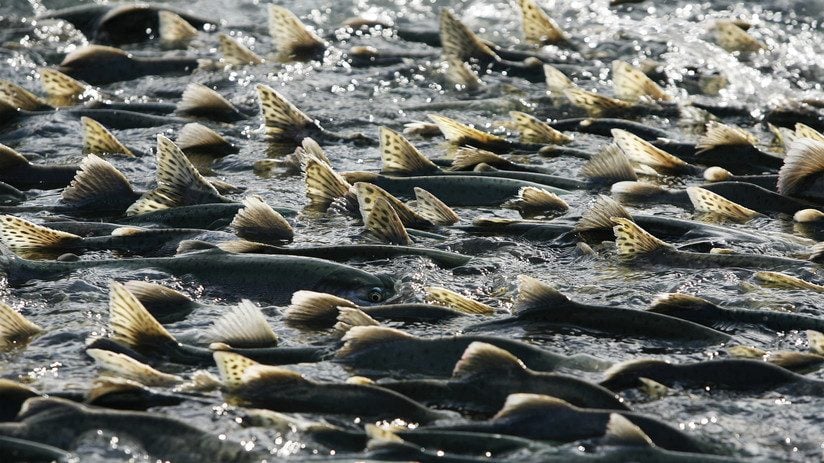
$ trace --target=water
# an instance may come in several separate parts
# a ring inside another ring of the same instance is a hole
[[[758,117],[766,108],[803,98],[822,98],[824,40],[820,20],[824,3],[787,0],[752,2],[652,2],[611,10],[604,1],[554,1],[540,3],[576,39],[594,50],[606,50],[604,58],[588,60],[593,71],[577,83],[610,94],[609,64],[615,57],[638,63],[650,58],[661,63],[674,84],[693,67],[724,72],[730,83],[717,97],[691,97],[703,102],[742,104]],[[176,102],[187,82],[202,82],[214,87],[236,105],[256,106],[255,83],[271,85],[330,130],[376,135],[381,124],[400,131],[404,123],[426,119],[427,105],[470,100],[490,100],[482,104],[437,112],[497,133],[506,133],[501,125],[510,109],[538,112],[557,119],[581,115],[533,103],[545,95],[544,86],[495,74],[485,75],[486,89],[472,97],[446,83],[432,47],[402,42],[388,33],[365,36],[340,34],[323,63],[267,64],[224,72],[200,72],[184,77],[148,77],[102,87],[107,94],[136,101]],[[441,269],[425,260],[411,258],[357,264],[365,269],[398,275],[405,299],[420,300],[424,286],[445,286],[497,307],[502,316],[511,304],[517,274],[528,274],[550,283],[575,300],[643,310],[660,293],[685,291],[727,306],[785,310],[820,316],[824,295],[764,288],[755,284],[751,272],[744,269],[705,270],[631,267],[618,263],[609,245],[596,247],[598,257],[578,257],[573,249],[506,238],[489,238],[493,245],[479,255],[479,271],[468,274]],[[91,269],[54,282],[35,282],[21,288],[3,288],[3,299],[47,330],[25,348],[0,354],[2,376],[29,382],[43,390],[87,388],[97,372],[83,352],[85,339],[107,333],[109,279],[151,279],[181,289],[205,303],[234,303],[235,297],[149,270],[125,274]],[[634,390],[626,394],[635,410],[657,416],[695,436],[743,457],[801,461],[821,458],[824,438],[820,425],[821,401],[808,397],[677,390],[662,400],[649,402]],[[435,30],[439,8],[448,6],[479,35],[504,46],[520,46],[519,12],[507,1],[296,1],[286,5],[322,35],[332,31],[347,17],[361,15]],[[59,63],[64,54],[86,43],[82,35],[62,21],[32,21],[33,14],[82,2],[12,1],[0,5],[0,76],[40,93],[35,69]],[[216,161],[211,168],[219,179],[247,187],[246,194],[258,194],[272,205],[301,208],[306,204],[301,177],[251,171],[254,161],[283,155],[264,141],[260,118],[233,124],[208,124],[242,148],[240,153]],[[595,337],[582,333],[536,333],[515,329],[498,334],[531,340],[561,353],[588,353],[614,362],[649,356],[680,362],[724,356],[720,350],[672,347],[647,340]],[[57,112],[0,128],[0,141],[45,163],[77,163],[82,157],[80,121]],[[255,448],[264,448],[280,455],[315,453],[300,434],[283,435],[261,428],[244,428],[238,424],[238,413],[216,398],[213,409],[189,404],[158,410]],[[261,56],[274,50],[266,29],[265,4],[248,1],[202,0],[171,5],[222,18],[222,31],[231,31]],[[302,214],[295,223],[296,245],[362,242],[361,227],[351,218]],[[747,60],[737,59],[708,41],[707,28],[718,18],[738,18],[751,22],[753,34],[771,50]],[[431,52],[433,57],[390,67],[354,68],[339,62],[342,49],[367,44],[382,50]],[[77,451],[86,460],[118,461],[143,455],[133,444],[104,436],[86,438]],[[380,160],[377,149],[342,144],[324,146],[337,170],[377,170]],[[741,341],[766,350],[806,350],[805,336],[796,332],[764,334],[756,331],[741,334]],[[172,125],[115,132],[128,147],[149,152],[158,133],[173,136],[179,127]],[[153,159],[109,159],[140,188],[149,188],[154,169]],[[268,318],[286,346],[324,339],[325,334],[305,333],[284,326],[274,310]],[[216,309],[195,313],[170,328],[174,334],[205,327],[221,313]],[[348,372],[329,364],[299,366],[300,371],[313,379],[344,380]],[[216,37],[201,33],[188,50],[167,53],[216,57]],[[677,140],[692,141],[699,136],[664,118],[648,117],[643,122],[669,131]],[[525,161],[545,164],[563,175],[576,175],[582,160],[529,158]],[[517,218],[516,212],[492,208],[459,208],[464,224],[479,216]],[[416,335],[458,333],[467,320],[443,325],[405,327]],[[793,232],[791,221],[769,218],[735,228]],[[428,156],[442,157],[447,148],[440,139],[411,139]],[[578,191],[569,196],[570,215],[578,215],[590,205],[594,195]],[[663,205],[631,210],[691,219],[693,212]],[[609,140],[577,133],[573,147],[596,151]],[[780,254],[777,245],[740,245],[741,251]],[[156,42],[125,46],[135,53],[160,54]],[[57,192],[36,192],[31,202],[44,205],[56,202]],[[467,236],[450,231],[448,244],[459,250]],[[772,137],[760,126],[748,128],[765,144]],[[686,101],[686,93],[670,84],[668,92]],[[168,364],[165,370],[185,375],[192,371]],[[50,214],[38,212],[24,217],[39,220]]]

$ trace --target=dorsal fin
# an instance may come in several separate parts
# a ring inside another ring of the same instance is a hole
[[[419,226],[423,223],[428,223],[426,220],[405,204],[380,187],[374,184],[366,182],[357,182],[352,186],[356,196],[363,221],[367,223],[368,219],[377,203],[377,199],[384,199],[395,212],[399,219],[401,224],[405,226]],[[381,219],[391,219],[388,217],[382,217]]]
[[[130,59],[129,54],[121,49],[113,47],[101,45],[87,45],[76,49],[66,55],[60,64],[62,66],[71,66],[77,64],[85,65],[84,60],[89,59],[93,57],[100,60],[113,59]]]
[[[704,299],[692,295],[681,293],[669,293],[656,297],[648,311],[658,313],[677,316],[677,313],[684,309],[693,310],[711,310],[720,312],[721,308],[714,304]]]
[[[122,284],[112,281],[110,287],[109,309],[110,315],[110,327],[112,331],[112,338],[116,341],[138,350],[143,346],[159,343],[175,342],[174,338],[146,309],[135,296],[128,291]]]
[[[0,80],[0,97],[15,107],[24,110],[32,111],[44,108],[52,107],[35,95],[22,87],[7,80]]]
[[[256,88],[260,102],[260,106],[265,126],[266,135],[274,140],[292,140],[297,132],[298,133],[305,127],[313,124],[313,120],[287,100],[278,92],[269,86],[262,84],[258,84]]]
[[[729,171],[723,168],[717,166],[713,166],[706,169],[703,174],[704,179],[710,182],[717,182],[728,181],[733,178],[733,174]]]
[[[146,364],[140,362],[124,354],[100,349],[93,348],[85,350],[87,354],[94,359],[98,367],[109,373],[121,378],[135,381],[146,386],[154,387],[155,386],[162,387],[171,386],[184,382],[180,376],[164,373]]]
[[[146,281],[131,280],[124,283],[125,288],[148,310],[152,313],[167,312],[174,310],[192,309],[198,305],[186,294],[163,285]]]
[[[803,280],[794,276],[782,273],[767,271],[759,271],[754,274],[754,277],[761,282],[770,284],[770,285],[782,288],[797,289],[805,289],[820,292],[824,292],[824,285],[820,285]]]
[[[485,164],[493,166],[504,166],[511,165],[511,162],[500,156],[489,151],[475,148],[468,148],[464,147],[457,150],[452,161],[451,170],[468,170],[480,164]]]
[[[179,101],[176,106],[176,112],[180,114],[186,114],[197,115],[211,113],[236,113],[237,109],[234,105],[214,90],[200,83],[193,82],[187,85]]]
[[[614,224],[613,231],[616,237],[615,242],[619,257],[626,259],[632,259],[642,255],[651,253],[661,249],[670,249],[671,246],[648,233],[629,219],[616,217],[611,218]]]
[[[270,244],[277,244],[287,241],[291,241],[294,237],[294,232],[291,226],[282,215],[277,212],[261,199],[255,196],[249,196],[242,201],[243,207],[239,209],[230,225],[234,230],[237,236],[245,240]]]
[[[317,159],[327,164],[327,165],[331,165],[331,162],[327,155],[321,146],[313,139],[309,137],[305,137],[301,142],[301,147],[307,155],[313,156]]]
[[[171,140],[162,135],[157,135],[157,185],[156,189],[146,194],[128,208],[127,215],[136,215],[168,208],[194,204],[224,202],[224,199],[210,183],[201,175],[184,154]]]
[[[527,186],[529,187],[521,187],[518,192],[517,197],[504,203],[501,207],[518,210],[522,216],[531,216],[549,213],[566,212],[569,208],[569,204],[559,196],[542,188]]]
[[[824,134],[812,128],[805,124],[798,122],[795,126],[795,135],[800,138],[809,138],[819,142],[824,142]]]
[[[539,411],[543,413],[552,413],[556,410],[561,409],[574,409],[575,407],[563,400],[552,396],[526,393],[518,393],[507,396],[505,403],[501,410],[492,418],[493,421],[511,418],[523,414],[530,414]]]
[[[415,121],[404,124],[403,135],[417,135],[423,137],[431,137],[443,134],[437,124],[423,121]]]
[[[181,128],[175,142],[180,149],[185,152],[191,150],[215,150],[224,151],[234,146],[222,136],[213,130],[199,123],[188,123]]]
[[[611,184],[620,181],[634,181],[638,178],[632,164],[627,156],[614,144],[610,144],[587,161],[581,168],[581,174],[592,181],[605,184]]]
[[[81,162],[76,175],[69,185],[62,191],[61,198],[64,203],[78,207],[82,207],[97,203],[110,201],[112,197],[132,197],[135,193],[127,178],[110,163],[93,154],[88,154]]]
[[[482,315],[490,315],[494,313],[494,309],[487,305],[469,298],[453,291],[440,287],[425,287],[426,300],[431,303],[442,305],[467,314]]]
[[[521,141],[528,143],[540,143],[563,144],[571,142],[574,138],[555,129],[545,122],[537,118],[525,113],[517,111],[510,111],[509,114],[516,128],[520,134]]]
[[[45,92],[49,97],[56,98],[74,98],[79,96],[86,92],[89,86],[70,77],[62,72],[49,68],[41,68],[39,71],[41,83]]]
[[[793,216],[793,221],[800,223],[811,223],[824,222],[824,212],[819,210],[809,208],[811,209],[803,209],[796,212]]]
[[[474,141],[482,144],[499,143],[508,143],[505,139],[489,133],[484,132],[446,117],[434,114],[428,114],[429,118],[436,123],[446,139],[454,144],[461,145],[467,144],[472,145]]]
[[[328,165],[316,159],[312,158],[307,160],[304,167],[306,188],[306,195],[310,201],[310,206],[325,210],[337,199],[343,197],[349,192],[351,185],[345,180]]]
[[[563,90],[563,93],[572,104],[585,110],[590,116],[595,117],[605,114],[607,114],[626,109],[631,107],[632,103],[587,91],[577,87],[570,87]]]
[[[181,240],[178,245],[175,252],[176,255],[180,255],[194,252],[205,251],[217,251],[221,250],[217,244],[200,240]]]
[[[405,228],[394,207],[383,197],[378,197],[373,201],[372,206],[368,213],[362,211],[365,228],[371,235],[380,241],[390,244],[401,245],[410,245],[412,242]],[[359,194],[359,201],[361,197]]]
[[[14,250],[49,249],[59,249],[68,245],[80,242],[82,238],[76,235],[66,232],[51,229],[11,215],[0,215],[0,242]]]
[[[513,314],[517,314],[533,310],[540,310],[545,309],[550,310],[568,308],[574,304],[569,298],[554,288],[546,284],[535,278],[524,275],[518,275],[518,294],[512,307]]]
[[[705,213],[709,213],[725,217],[736,221],[745,222],[756,217],[763,216],[758,212],[740,205],[723,197],[711,191],[698,187],[688,187],[686,190],[692,204],[696,211]]]
[[[31,163],[21,154],[15,150],[5,145],[0,144],[0,172],[4,171],[8,171],[18,167],[27,166]]]
[[[435,225],[447,226],[452,225],[460,221],[460,217],[453,210],[437,197],[422,188],[414,187],[414,191],[416,199],[414,208],[417,215]]]
[[[549,91],[554,94],[562,95],[565,90],[576,86],[565,74],[553,66],[545,64],[543,67],[546,85]]]
[[[474,70],[471,65],[455,56],[449,55],[444,56],[446,69],[445,76],[447,80],[455,85],[457,90],[464,90],[475,91],[484,86],[485,84]]]
[[[723,20],[718,20],[713,26],[715,39],[719,46],[729,52],[754,52],[766,47],[762,43],[757,40],[733,21]]]
[[[259,364],[248,358],[236,353],[224,351],[217,351],[213,353],[213,357],[217,366],[221,382],[230,390],[243,386],[243,382],[244,375],[248,369]]]
[[[376,326],[380,326],[380,323],[358,308],[345,307],[339,306],[338,309],[339,312],[336,319],[337,320],[333,328],[340,334],[346,334],[354,327]]]
[[[228,64],[238,66],[263,64],[264,59],[259,56],[246,46],[234,38],[224,33],[218,34],[219,47],[219,51],[224,62]]]
[[[415,337],[397,329],[378,326],[354,326],[345,333],[341,340],[345,343],[337,352],[337,357],[344,357],[356,355],[361,351],[381,346],[391,342],[410,340],[415,339]]]
[[[577,232],[582,232],[598,230],[610,230],[614,225],[612,221],[612,217],[621,217],[631,220],[632,218],[629,212],[623,206],[613,199],[604,195],[598,195],[592,206],[583,213],[573,229]]]
[[[367,423],[364,428],[367,438],[367,442],[366,451],[374,451],[382,447],[406,443],[403,439],[390,430],[379,427],[371,423]]]
[[[779,171],[778,184],[778,190],[780,194],[792,196],[801,192],[807,180],[813,176],[824,176],[824,142],[814,140],[810,138],[799,138],[790,145],[785,156],[783,165]]]
[[[544,10],[540,8],[535,0],[519,0],[518,3],[521,10],[521,14],[522,26],[525,40],[529,43],[539,46],[550,44],[562,44],[568,41],[565,33],[555,21],[546,14]]]
[[[725,124],[715,121],[709,121],[707,125],[706,133],[701,137],[696,145],[697,154],[713,149],[720,146],[744,146],[749,145],[754,146],[757,142],[757,138],[750,133],[739,127]]]
[[[11,307],[4,303],[0,302],[0,347],[5,348],[9,348],[25,342],[33,336],[43,331],[43,328],[32,322]]]
[[[768,354],[768,352],[762,349],[751,346],[743,345],[734,345],[725,349],[726,353],[731,356],[737,358],[741,358],[756,359],[763,360]]]
[[[175,13],[167,10],[160,10],[158,13],[158,33],[161,43],[168,45],[184,45],[197,36],[198,30],[189,23],[183,18]]]
[[[606,428],[605,437],[605,441],[609,443],[623,446],[650,447],[654,446],[651,438],[636,425],[626,418],[619,414],[615,413],[610,413]]]
[[[132,157],[135,155],[119,141],[111,132],[98,122],[85,116],[80,118],[83,126],[83,133],[84,153],[89,153],[97,155],[114,154],[120,154]]]
[[[228,311],[216,321],[208,330],[208,338],[212,341],[224,343],[233,347],[242,348],[264,348],[276,346],[279,339],[272,329],[258,306],[248,300],[244,299],[235,307]]]
[[[611,133],[616,144],[629,159],[635,162],[653,167],[657,170],[661,169],[667,172],[681,172],[689,168],[689,164],[677,157],[653,145],[630,132],[620,129],[612,129]]]
[[[392,130],[385,127],[380,127],[380,148],[382,163],[381,171],[385,173],[410,175],[432,173],[441,170],[433,162],[426,157],[405,138],[400,134]]]
[[[447,8],[441,9],[440,20],[440,40],[444,55],[454,57],[461,61],[468,61],[473,58],[483,60],[501,61],[498,55],[467,27],[457,19],[453,15]]]
[[[639,389],[646,394],[649,398],[653,400],[657,400],[662,398],[669,394],[669,388],[666,386],[656,381],[649,379],[650,378],[639,377],[638,379],[640,383]]]
[[[287,323],[302,326],[330,325],[334,323],[339,313],[338,307],[344,307],[357,308],[358,306],[350,301],[330,294],[304,290],[293,293],[290,304],[283,313],[283,318]]]
[[[640,70],[621,60],[615,60],[612,64],[612,70],[614,90],[617,97],[629,101],[637,101],[642,97],[646,97],[662,101],[670,101],[671,97],[659,86]]]
[[[306,26],[296,15],[286,8],[275,5],[269,5],[269,32],[273,39],[278,52],[279,59],[284,61],[297,60],[303,60],[315,56],[323,51],[326,47],[326,43]]]
[[[809,350],[814,353],[820,355],[824,355],[824,333],[814,330],[806,330],[806,334],[808,341]]]
[[[659,366],[664,366],[669,364],[669,362],[661,360],[649,358],[638,358],[615,363],[603,372],[604,379],[600,384],[608,383],[625,375],[631,378],[638,378],[642,372],[650,367]]]
[[[499,378],[521,374],[525,372],[526,368],[522,361],[507,351],[491,344],[480,342],[472,342],[463,353],[460,359],[455,366],[452,374],[452,378],[457,379],[467,379],[477,375],[494,375]]]
[[[669,191],[658,185],[652,183],[640,181],[622,181],[614,184],[609,188],[611,192],[620,202],[644,202],[647,198],[665,194]]]

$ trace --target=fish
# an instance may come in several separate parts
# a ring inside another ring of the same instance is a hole
[[[47,445],[29,440],[5,436],[0,437],[0,456],[11,461],[53,461],[61,463],[72,461],[72,454],[56,447]]]
[[[778,192],[784,195],[795,197],[812,202],[820,207],[824,205],[824,154],[824,141],[807,138],[799,138],[790,145],[778,176]]]
[[[332,328],[337,320],[340,307],[357,308],[376,320],[389,320],[409,322],[436,322],[447,319],[470,315],[489,315],[495,310],[488,306],[446,289],[433,287],[425,289],[428,298],[437,300],[441,304],[399,303],[361,307],[348,300],[331,295],[309,291],[298,291],[293,294],[290,304],[283,313],[283,320],[290,325],[315,328]]]
[[[467,332],[487,331],[513,324],[534,325],[559,329],[571,326],[581,329],[610,335],[714,343],[721,343],[731,340],[729,336],[719,331],[691,322],[668,316],[651,316],[654,312],[633,310],[619,307],[590,305],[573,301],[552,287],[534,278],[521,274],[518,278],[518,295],[510,317],[472,325],[466,328]]]
[[[654,312],[688,320],[723,331],[737,330],[744,326],[757,326],[776,331],[803,330],[809,330],[824,331],[824,322],[813,316],[792,313],[736,308],[721,307],[706,300],[695,296],[679,293],[673,293],[659,296],[648,310]]]
[[[428,423],[448,418],[449,414],[433,410],[398,393],[378,386],[347,383],[316,382],[286,368],[262,365],[236,353],[217,351],[214,356],[227,397],[232,403],[284,412],[299,412],[357,416],[366,419],[389,420],[400,419],[416,423]]]
[[[530,370],[516,357],[505,350],[483,342],[473,342],[467,348],[455,366],[452,376],[448,380],[432,379],[381,380],[377,384],[428,405],[456,410],[474,415],[491,415],[500,410],[508,396],[513,393],[533,393],[553,396],[583,408],[628,410],[627,405],[613,393],[586,381],[572,376],[555,373],[538,372]]]
[[[100,85],[131,80],[146,76],[159,75],[188,75],[199,67],[198,57],[184,57],[139,56],[129,53],[121,49],[103,45],[88,45],[77,49],[66,55],[57,70],[75,79],[81,80],[93,85]]]
[[[487,343],[506,350],[521,359],[527,367],[539,371],[551,371],[562,367],[593,371],[603,369],[608,363],[603,360],[582,354],[567,356],[519,341],[495,336],[465,335],[425,338],[417,337],[396,329],[377,326],[355,326],[347,331],[342,340],[344,344],[335,354],[335,362],[348,366],[362,373],[383,375],[388,372],[439,377],[448,377],[463,353],[471,343],[477,341]]]

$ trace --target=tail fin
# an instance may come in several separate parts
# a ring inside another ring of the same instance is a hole
[[[306,127],[314,124],[313,120],[308,116],[297,108],[278,92],[267,85],[261,84],[256,86],[267,136],[276,141],[300,141],[295,139],[297,135]]]
[[[277,47],[279,58],[284,61],[312,59],[324,51],[327,44],[306,26],[294,13],[283,7],[270,4],[269,11],[269,31]]]
[[[68,187],[64,189],[61,195],[62,201],[77,208],[92,208],[96,205],[110,202],[113,197],[131,198],[136,195],[128,179],[110,163],[93,154],[89,154],[81,162],[76,175]]]
[[[489,315],[494,314],[494,309],[487,305],[464,296],[448,289],[439,287],[425,287],[427,301],[445,306],[467,314],[482,315]]]
[[[448,206],[442,201],[434,195],[423,189],[418,187],[414,187],[415,198],[416,197],[414,209],[419,216],[435,225],[443,225],[445,226],[452,225],[460,221],[460,217]]]
[[[575,232],[582,232],[598,230],[610,230],[614,225],[612,218],[617,217],[621,217],[631,220],[632,218],[628,211],[620,204],[610,197],[600,194],[591,207],[584,212],[574,228]]]
[[[329,294],[303,290],[294,293],[291,299],[290,305],[286,309],[283,314],[283,318],[289,325],[306,326],[329,326],[333,325],[338,316],[340,307],[358,308],[352,301]]]
[[[525,40],[534,45],[541,46],[549,44],[562,44],[568,41],[565,33],[555,21],[547,15],[545,11],[539,7],[535,0],[519,0],[518,4],[521,10],[522,24]]]
[[[218,35],[219,45],[219,50],[224,62],[228,64],[238,66],[262,64],[265,60],[247,47],[235,39],[224,33]]]
[[[243,207],[236,214],[231,224],[237,236],[245,240],[269,244],[279,244],[294,239],[294,232],[290,224],[276,211],[258,197],[251,196],[242,200]]]
[[[208,339],[213,342],[220,342],[234,347],[251,348],[264,348],[276,346],[279,339],[272,329],[258,306],[248,300],[244,299],[235,307],[230,310],[217,320],[208,331]]]
[[[659,86],[640,70],[623,61],[615,60],[612,64],[612,69],[615,94],[620,98],[630,101],[637,101],[642,97],[649,97],[656,100],[668,101],[672,98]]]
[[[779,171],[778,190],[781,194],[793,196],[802,193],[809,180],[824,176],[824,141],[819,141],[809,138],[800,138],[790,144],[783,165]]]
[[[0,97],[15,107],[21,109],[31,111],[52,107],[35,95],[18,85],[6,80],[0,80]]]
[[[453,15],[448,9],[442,9],[440,17],[440,36],[442,49],[444,55],[453,57],[461,61],[468,61],[473,58],[483,60],[500,61],[500,57],[476,35],[457,19]]]
[[[32,337],[42,332],[43,328],[30,321],[20,313],[4,303],[0,302],[0,347],[5,349],[14,347],[25,343]]]
[[[176,106],[176,112],[180,114],[198,115],[202,115],[214,113],[221,114],[234,114],[238,113],[237,108],[230,102],[214,90],[200,83],[189,83]]]
[[[509,114],[517,129],[520,133],[521,142],[530,143],[540,143],[563,144],[570,143],[574,138],[555,129],[545,122],[528,114],[517,111],[511,111]]]
[[[81,117],[81,122],[83,126],[83,133],[84,153],[97,155],[114,154],[120,154],[131,157],[135,156],[132,152],[121,143],[111,132],[98,122],[88,117]]]
[[[346,196],[352,186],[327,164],[314,158],[309,158],[304,166],[306,189],[306,195],[310,202],[310,206],[325,211],[337,199]]]
[[[426,157],[405,138],[400,134],[385,127],[381,127],[380,132],[380,147],[382,162],[382,172],[393,174],[399,174],[410,175],[431,173],[439,170],[438,166]]]
[[[572,104],[585,110],[590,116],[595,117],[625,110],[631,107],[632,103],[587,91],[577,87],[571,87],[564,90],[564,94]]]
[[[756,145],[758,141],[756,137],[750,133],[739,127],[720,123],[715,121],[711,121],[707,123],[707,131],[699,140],[696,146],[698,154],[722,146],[744,146],[748,145],[752,146]]]
[[[671,248],[670,245],[653,236],[630,220],[625,218],[612,217],[612,221],[616,225],[612,228],[616,238],[615,242],[618,254],[622,258],[627,259],[631,259],[654,252],[660,249]]]
[[[364,224],[367,230],[376,238],[380,241],[397,245],[410,245],[412,242],[402,222],[393,206],[383,197],[379,197],[374,202],[369,212],[362,212],[364,215]]]
[[[150,366],[142,363],[124,354],[100,349],[87,349],[86,353],[93,358],[98,366],[106,372],[114,374],[118,377],[135,381],[147,386],[172,386],[183,382],[183,378],[179,376],[161,372]]]
[[[68,245],[82,242],[82,238],[73,234],[52,229],[32,223],[23,219],[9,215],[0,215],[0,242],[14,250],[49,249],[61,249]]]
[[[439,128],[447,140],[456,145],[462,145],[466,144],[471,145],[478,143],[483,144],[494,144],[499,143],[503,144],[508,143],[505,139],[489,133],[479,130],[457,121],[446,117],[434,114],[427,115]]]
[[[41,83],[47,95],[53,98],[74,98],[78,97],[87,91],[89,86],[70,77],[57,70],[48,68],[43,68],[39,70]]]
[[[686,191],[692,204],[696,211],[718,215],[730,219],[741,222],[745,222],[763,215],[758,212],[738,204],[711,191],[698,187],[688,187]]]
[[[190,41],[197,36],[198,30],[190,24],[182,17],[168,10],[162,10],[158,12],[158,32],[161,43],[167,46],[184,46]]]
[[[125,286],[117,282],[112,281],[110,288],[109,308],[110,314],[110,324],[113,339],[137,350],[143,347],[175,341],[174,337],[151,315],[135,296],[128,291]]]
[[[542,188],[532,187],[522,187],[518,192],[517,197],[504,203],[501,207],[518,210],[521,215],[526,217],[552,213],[563,213],[569,209],[569,204],[559,196]]]
[[[635,181],[638,177],[634,169],[632,164],[623,151],[614,144],[610,144],[586,162],[581,169],[581,174],[593,182],[605,184],[611,184],[621,181]]]

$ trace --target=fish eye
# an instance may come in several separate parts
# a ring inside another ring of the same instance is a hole
[[[379,288],[373,288],[368,292],[367,296],[369,301],[374,303],[381,302],[383,299],[383,293],[381,289]]]

